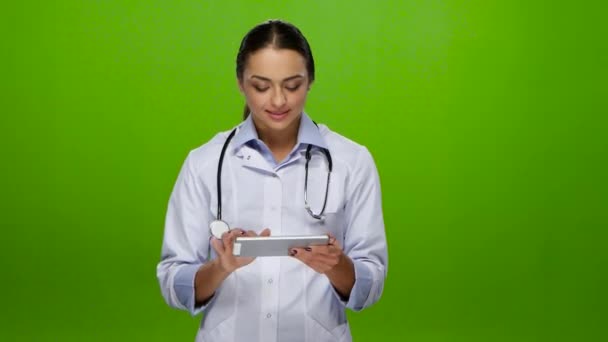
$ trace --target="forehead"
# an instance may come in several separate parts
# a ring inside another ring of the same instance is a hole
[[[305,76],[307,75],[306,64],[304,58],[296,51],[288,49],[279,49],[268,47],[259,50],[250,55],[247,61],[244,71],[244,77],[247,78],[253,75],[265,77],[274,80],[280,80],[298,74]]]

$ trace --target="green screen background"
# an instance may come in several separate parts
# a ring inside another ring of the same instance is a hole
[[[317,78],[306,107],[313,119],[370,148],[381,176],[390,261],[384,296],[374,307],[349,315],[355,341],[597,341],[607,338],[607,246],[608,210],[606,97],[606,39],[602,6],[583,1],[564,5],[550,1],[69,1],[4,3],[0,5],[2,37],[0,114],[2,151],[1,184],[2,230],[0,256],[0,341],[193,341],[199,319],[164,305],[154,273],[160,254],[164,217],[169,194],[187,152],[239,122],[243,103],[235,84],[234,61],[241,37],[254,25],[268,18],[285,18],[300,27],[311,43],[317,64]]]

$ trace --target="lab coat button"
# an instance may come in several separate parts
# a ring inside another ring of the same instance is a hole
[[[268,280],[268,284],[272,284],[273,283],[273,279],[271,278],[269,279]]]
[[[271,318],[272,316],[269,312],[266,316],[267,318]]]

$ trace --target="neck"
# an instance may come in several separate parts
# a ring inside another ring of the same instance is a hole
[[[295,120],[292,125],[281,131],[273,131],[261,125],[255,124],[260,140],[262,140],[270,150],[274,156],[277,162],[281,162],[292,150],[296,144],[300,124],[299,120]]]
[[[286,135],[280,134],[282,135],[269,135],[265,136],[260,134],[260,139],[267,145],[270,150],[274,152],[276,151],[287,150],[291,151],[295,145],[297,141],[297,137],[289,134],[284,134]]]

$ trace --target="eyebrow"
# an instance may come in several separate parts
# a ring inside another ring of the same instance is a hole
[[[294,75],[284,79],[282,82],[286,82],[295,79],[300,78],[304,78],[304,76],[299,74],[298,75]],[[253,75],[249,78],[261,79],[260,80],[271,82],[272,80],[268,78],[261,76],[257,75]]]

